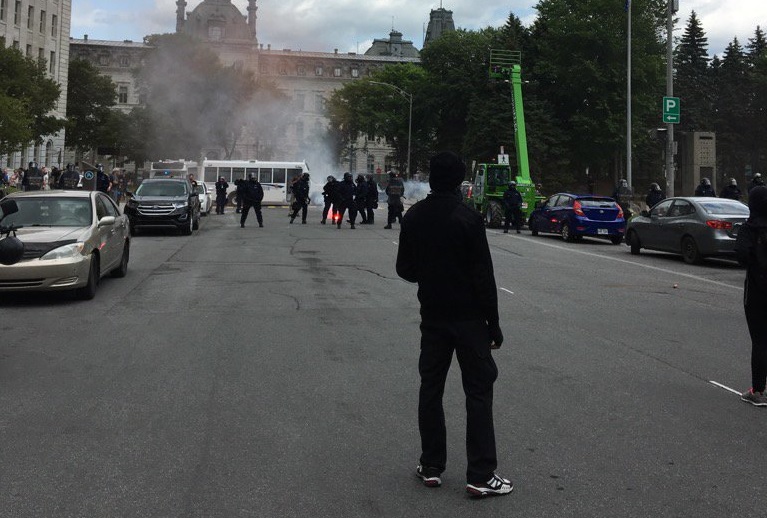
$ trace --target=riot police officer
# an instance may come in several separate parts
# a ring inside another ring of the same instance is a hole
[[[503,202],[505,209],[505,220],[504,233],[508,233],[510,223],[513,219],[517,235],[521,232],[522,217],[521,210],[523,200],[521,195],[516,188],[516,181],[511,181],[508,185],[508,187],[503,196]]]
[[[660,187],[658,183],[652,183],[649,191],[645,199],[648,208],[651,208],[665,198],[665,196]]]
[[[723,188],[720,193],[720,197],[730,199],[736,200],[740,201],[742,195],[741,191],[737,185],[737,180],[734,178],[732,178],[729,185]]]
[[[299,210],[301,210],[302,224],[306,224],[307,213],[308,209],[309,195],[310,188],[309,181],[310,177],[309,173],[304,173],[301,177],[291,188],[295,198],[294,202],[292,207],[293,211],[290,216],[290,223],[293,223],[298,214]]]
[[[104,171],[104,166],[101,164],[97,164],[96,169],[96,190],[108,194],[111,190],[112,186],[112,182],[109,176]]]
[[[43,189],[43,173],[38,167],[37,162],[29,162],[29,166],[24,176],[24,182],[26,186],[25,190],[30,191],[35,191]]]
[[[324,201],[321,224],[326,224],[327,215],[330,210],[332,205],[336,204],[336,194],[338,183],[334,176],[327,176],[327,183],[324,185],[322,193]],[[331,222],[333,218],[333,215],[331,211]]]
[[[372,175],[368,175],[367,177],[366,210],[367,224],[374,224],[374,209],[378,209],[378,186]]]
[[[263,221],[261,209],[261,204],[264,195],[264,191],[255,174],[250,174],[248,181],[242,183],[242,189],[238,188],[238,194],[242,199],[242,211],[240,220],[241,228],[244,228],[245,222],[252,206],[256,215],[259,227],[263,227]]]
[[[359,214],[361,218],[361,224],[368,224],[367,214],[366,210],[367,204],[367,195],[368,187],[365,178],[362,174],[359,174],[356,179],[355,198],[354,198],[356,210]]]
[[[355,229],[355,223],[357,212],[354,198],[356,189],[350,173],[345,173],[343,180],[337,187],[338,213],[338,217],[337,228],[340,229],[343,221],[344,214],[348,209],[350,228]]]
[[[707,178],[702,178],[699,185],[695,190],[695,196],[704,197],[716,197],[715,192],[711,184],[711,181]]]
[[[74,169],[74,164],[68,163],[65,170],[61,175],[59,181],[59,188],[66,190],[74,190],[78,188],[80,177],[79,173]]]
[[[229,185],[226,181],[222,175],[215,184],[216,194],[216,214],[224,214],[224,210],[226,203],[227,197],[227,193]]]
[[[404,197],[404,185],[402,179],[397,176],[394,172],[390,171],[389,174],[389,182],[385,190],[388,197],[387,224],[384,228],[387,229],[392,229],[392,224],[396,219],[401,226],[402,214],[404,211],[404,206],[402,200]]]

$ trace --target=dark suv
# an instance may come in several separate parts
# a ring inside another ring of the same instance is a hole
[[[198,229],[201,215],[199,198],[196,189],[188,179],[182,178],[154,178],[143,180],[134,193],[128,192],[129,198],[123,212],[129,217],[131,235],[135,234],[137,228],[144,227],[171,227],[179,229],[184,235],[190,235],[192,231]]]

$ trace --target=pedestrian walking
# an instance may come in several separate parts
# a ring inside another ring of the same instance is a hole
[[[431,158],[429,183],[432,191],[427,197],[410,208],[403,218],[396,267],[398,275],[408,281],[418,283],[418,297],[421,307],[421,349],[419,363],[421,382],[419,393],[418,419],[422,453],[415,473],[428,488],[441,486],[441,473],[446,469],[447,449],[445,418],[442,400],[448,371],[455,351],[460,366],[466,400],[467,491],[473,496],[502,495],[510,493],[513,488],[512,482],[496,474],[497,462],[492,406],[493,398],[493,384],[499,374],[490,350],[500,348],[503,341],[499,320],[496,282],[482,216],[464,204],[457,191],[465,176],[465,166],[457,155],[451,152],[442,152]]]
[[[292,205],[292,212],[290,216],[290,222],[292,225],[300,210],[301,212],[302,225],[307,223],[307,217],[309,198],[310,185],[309,183],[310,177],[309,173],[303,173],[300,179],[292,185],[292,190],[294,197],[294,201]]]
[[[264,191],[255,174],[250,174],[248,181],[242,184],[242,189],[238,190],[238,194],[242,199],[242,209],[240,223],[241,227],[244,228],[246,219],[252,206],[256,215],[259,227],[263,227],[263,220],[261,208],[261,204],[264,195]]]
[[[522,219],[522,214],[521,209],[523,202],[522,196],[516,188],[516,181],[511,181],[503,196],[503,202],[505,209],[505,218],[504,233],[508,233],[510,222],[513,220],[517,235],[521,233]]]
[[[335,177],[331,176],[328,176],[322,192],[324,203],[322,214],[321,224],[325,225],[329,211],[331,216],[331,223],[333,222],[333,216],[332,207],[335,203],[337,192],[338,183]]]
[[[765,392],[767,377],[767,186],[757,186],[752,189],[749,195],[749,204],[750,214],[748,219],[739,230],[736,243],[737,260],[746,267],[744,306],[746,319],[752,343],[751,352],[751,371],[752,375],[751,388],[741,395],[741,399],[756,406],[767,406],[767,396]]]
[[[720,193],[721,198],[731,199],[740,201],[742,196],[742,192],[737,185],[737,181],[734,177],[730,181],[729,185],[725,186]]]
[[[659,202],[666,198],[658,183],[652,183],[650,187],[649,191],[645,199],[646,204],[650,209]]]
[[[404,197],[404,182],[393,171],[389,171],[389,182],[385,190],[385,192],[388,198],[387,203],[387,225],[383,228],[391,229],[395,219],[401,226],[402,222],[402,215],[404,211],[404,206],[402,200]]]
[[[343,181],[337,186],[337,196],[338,204],[337,211],[338,215],[337,228],[340,229],[344,220],[344,213],[348,210],[350,228],[355,230],[355,223],[357,212],[354,198],[356,189],[353,181],[351,173],[344,173]]]

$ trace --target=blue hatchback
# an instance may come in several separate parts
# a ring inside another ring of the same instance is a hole
[[[532,235],[536,235],[540,232],[560,234],[565,241],[574,241],[586,236],[596,237],[609,239],[614,245],[622,242],[625,231],[626,223],[623,212],[614,199],[608,197],[589,195],[582,195],[567,193],[559,193],[549,197],[543,204],[532,212],[528,222]]]

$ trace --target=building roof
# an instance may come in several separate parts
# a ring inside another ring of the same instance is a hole
[[[108,47],[115,48],[113,47],[132,48],[151,48],[153,47],[143,42],[136,42],[129,40],[94,40],[86,38],[82,39],[74,38],[70,37],[70,45],[74,44],[77,45],[87,45]]]

